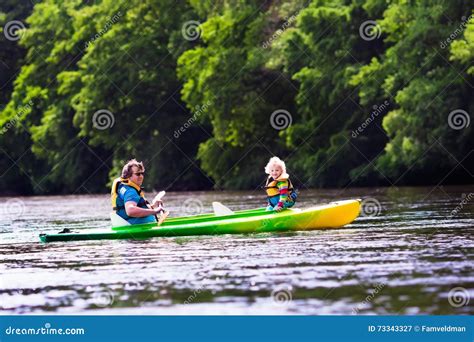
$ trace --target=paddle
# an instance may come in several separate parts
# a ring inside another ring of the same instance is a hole
[[[165,220],[168,216],[169,215],[169,211],[164,211],[159,217],[157,225],[160,226]]]
[[[169,215],[169,211],[167,211],[160,205],[162,209],[162,213],[159,216],[159,218],[155,213],[155,216],[157,220],[157,225],[160,226],[165,220],[168,216]],[[165,191],[161,191],[154,197],[153,202],[153,203],[160,202],[162,202],[162,198],[165,196],[166,192]]]
[[[221,203],[219,202],[212,202],[213,209],[216,216],[220,216],[233,215],[234,213],[232,210]]]
[[[164,191],[160,191],[154,198],[152,203],[156,202],[157,201],[162,202],[162,198],[165,196],[166,192]]]

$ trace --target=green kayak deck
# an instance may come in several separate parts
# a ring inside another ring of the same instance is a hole
[[[183,217],[169,218],[160,227],[155,223],[136,225],[130,225],[99,230],[85,229],[79,232],[48,234],[40,234],[41,242],[114,239],[145,239],[153,237],[164,237],[225,234],[238,234],[270,232],[299,231],[340,227],[350,223],[360,214],[360,200],[345,200],[303,209],[289,209],[278,212],[267,212],[264,208],[240,211],[231,215],[219,216],[212,214],[207,214]]]

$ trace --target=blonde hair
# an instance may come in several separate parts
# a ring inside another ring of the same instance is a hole
[[[265,172],[266,174],[270,174],[271,172],[271,168],[273,165],[277,165],[281,167],[282,169],[282,174],[286,174],[286,166],[284,161],[283,161],[279,158],[275,156],[275,157],[270,158],[269,162],[268,163],[265,167]]]
[[[133,172],[132,167],[135,166],[138,168],[139,172],[141,171],[143,172],[144,171],[144,167],[142,162],[139,162],[135,159],[131,159],[123,166],[121,177],[124,178],[128,178],[132,176]]]

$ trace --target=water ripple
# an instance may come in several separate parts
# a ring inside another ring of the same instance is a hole
[[[466,205],[455,217],[450,214],[459,204],[467,188],[444,188],[440,191],[422,188],[374,189],[350,189],[343,194],[347,197],[377,197],[384,209],[379,216],[361,217],[352,224],[342,229],[292,233],[161,238],[138,241],[85,241],[45,244],[38,243],[38,232],[52,232],[66,228],[83,229],[108,227],[108,196],[34,197],[22,199],[30,209],[24,217],[5,220],[0,229],[0,304],[5,313],[168,314],[474,314],[472,304],[456,307],[449,305],[448,292],[455,287],[463,287],[469,295],[474,296],[474,223],[472,205]],[[244,206],[234,199],[244,194],[231,192],[213,193],[169,193],[169,208],[174,208],[176,216],[183,200],[192,196],[200,199],[207,209],[214,200],[230,204],[235,209],[245,209],[261,205],[261,197],[249,195]],[[342,198],[338,190],[305,192],[301,200],[304,206]],[[89,207],[95,207],[94,213],[87,215]]]

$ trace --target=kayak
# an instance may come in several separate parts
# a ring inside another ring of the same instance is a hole
[[[86,230],[82,232],[47,234],[40,234],[40,241],[45,242],[87,240],[120,239],[145,239],[153,237],[168,237],[202,235],[233,234],[238,234],[272,232],[299,231],[341,227],[350,223],[359,215],[361,204],[360,200],[345,200],[303,209],[289,209],[278,212],[266,211],[265,208],[238,211],[231,215],[219,216],[212,214],[205,214],[192,216],[171,218],[159,226],[155,223],[122,226],[104,230]]]
[[[45,242],[87,240],[118,239],[145,239],[155,237],[169,237],[203,235],[234,234],[295,231],[305,231],[328,228],[337,228],[348,224],[355,220],[359,215],[361,204],[359,199],[334,202],[303,209],[287,209],[280,212],[268,211],[263,208],[239,211],[229,215],[219,216],[212,214],[206,214],[183,217],[170,218],[158,227],[156,223],[139,224],[116,227],[105,230],[93,230],[89,229],[78,232],[47,234],[40,234],[40,241]]]

